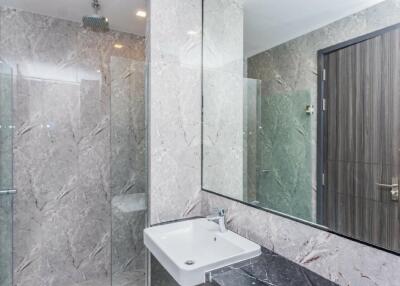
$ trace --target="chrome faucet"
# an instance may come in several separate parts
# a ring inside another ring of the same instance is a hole
[[[225,210],[223,209],[218,209],[220,208],[216,209],[216,213],[215,215],[211,215],[207,216],[207,220],[210,221],[217,222],[219,226],[221,233],[226,232],[225,219]]]

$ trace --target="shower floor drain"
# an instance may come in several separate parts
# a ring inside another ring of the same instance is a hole
[[[189,260],[185,261],[185,264],[188,265],[194,265],[195,263],[196,262],[192,260]]]

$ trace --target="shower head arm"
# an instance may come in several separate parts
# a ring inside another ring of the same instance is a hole
[[[100,9],[100,4],[98,0],[93,0],[92,4],[93,10],[94,8],[96,15]]]

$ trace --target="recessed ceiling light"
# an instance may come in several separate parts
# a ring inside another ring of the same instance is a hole
[[[124,46],[121,44],[114,44],[114,48],[118,49],[122,49]]]
[[[136,13],[136,16],[140,17],[145,18],[147,14],[146,11],[140,10],[139,9]]]

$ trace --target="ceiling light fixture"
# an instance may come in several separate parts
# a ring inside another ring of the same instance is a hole
[[[114,44],[114,48],[118,49],[122,49],[124,46],[121,44]]]
[[[196,35],[198,32],[191,30],[190,30],[186,33],[189,35]]]
[[[145,18],[147,14],[146,11],[142,10],[138,10],[136,13],[136,16],[143,18]]]

